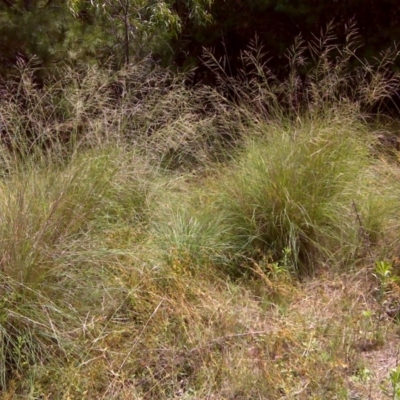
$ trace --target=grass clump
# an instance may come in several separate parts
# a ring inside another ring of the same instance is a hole
[[[208,273],[215,274],[215,266],[228,266],[236,249],[230,241],[230,229],[225,223],[222,216],[215,215],[206,204],[199,206],[199,196],[202,196],[203,189],[186,194],[186,199],[182,199],[182,193],[180,193],[180,204],[176,194],[171,197],[170,201],[154,222],[154,237],[158,248],[162,250],[163,257],[169,266],[179,274],[186,273],[194,276],[203,275]]]
[[[138,175],[133,180],[128,171],[121,172],[122,163],[119,159],[122,155],[112,150],[97,152],[85,152],[74,157],[67,165],[59,166],[45,163],[41,165],[37,162],[19,167],[19,171],[3,181],[1,189],[2,215],[1,233],[2,237],[3,271],[25,283],[30,281],[29,275],[34,275],[47,251],[58,244],[85,232],[93,220],[98,220],[103,216],[110,218],[123,217],[124,213],[143,217],[146,200],[146,189],[141,180],[140,173],[146,174],[145,167],[136,167]],[[124,173],[124,188],[118,187],[120,174]],[[130,203],[124,205],[128,198]]]
[[[228,171],[224,171],[217,184],[223,189],[216,195],[220,211],[229,222],[233,233],[242,243],[242,253],[250,258],[258,258],[257,254],[269,254],[277,261],[286,248],[290,250],[293,272],[310,273],[318,263],[327,262],[337,266],[352,257],[357,257],[357,250],[360,244],[359,227],[353,204],[357,204],[367,213],[366,205],[369,201],[374,178],[370,176],[369,169],[374,163],[370,156],[370,151],[373,140],[363,125],[349,121],[343,123],[335,120],[310,120],[297,124],[282,125],[261,123],[254,127],[253,135],[249,137],[247,146],[241,151]],[[376,231],[382,227],[374,226],[371,219],[365,214],[366,231]]]

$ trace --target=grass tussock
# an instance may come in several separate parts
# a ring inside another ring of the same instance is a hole
[[[219,204],[218,211],[228,219],[234,236],[240,239],[244,253],[253,258],[258,254],[269,254],[277,260],[286,248],[291,252],[294,271],[311,272],[315,263],[328,262],[336,266],[349,257],[355,258],[360,241],[358,233],[360,226],[354,206],[358,204],[362,207],[371,200],[370,186],[375,177],[371,176],[372,163],[369,156],[373,138],[358,124],[310,120],[299,125],[279,126],[272,124],[261,124],[255,127],[244,150],[240,153],[234,166],[223,172],[219,188],[223,187],[216,196]],[[364,229],[372,235],[381,228],[377,222],[375,227],[370,217],[365,214]]]
[[[175,399],[335,399],[362,398],[381,399],[384,389],[390,391],[389,368],[397,367],[399,289],[398,291],[399,159],[395,146],[389,151],[381,135],[389,129],[377,119],[369,123],[372,114],[392,92],[400,76],[389,72],[393,53],[386,53],[375,68],[359,60],[355,69],[350,68],[356,56],[355,37],[352,33],[343,47],[333,44],[329,33],[306,47],[299,39],[289,53],[289,77],[280,81],[262,62],[262,50],[256,46],[243,55],[247,73],[233,77],[218,75],[218,88],[188,87],[185,78],[150,66],[148,59],[119,73],[101,70],[67,71],[62,79],[35,86],[31,69],[21,66],[20,79],[2,84],[3,95],[0,104],[0,126],[2,130],[0,196],[0,390],[2,398]],[[378,361],[384,356],[388,366],[382,370]],[[305,65],[307,53],[313,62]]]

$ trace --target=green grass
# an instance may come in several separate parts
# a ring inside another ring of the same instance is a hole
[[[242,251],[250,257],[267,253],[277,260],[285,249],[291,250],[294,271],[312,273],[315,263],[328,262],[335,266],[355,255],[359,242],[359,226],[353,204],[359,204],[362,208],[371,195],[369,169],[374,164],[369,154],[373,139],[362,125],[347,122],[339,124],[329,120],[310,120],[298,125],[281,126],[273,124],[260,124],[249,137],[248,144],[232,165],[222,172],[218,186],[220,190],[216,195],[220,213],[225,214],[235,235],[242,243]],[[364,226],[367,231],[371,226]],[[376,225],[375,230],[381,229]]]

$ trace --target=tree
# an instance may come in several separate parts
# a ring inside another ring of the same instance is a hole
[[[170,46],[171,41],[181,33],[181,27],[189,22],[198,26],[204,26],[212,20],[209,11],[213,0],[180,0],[176,1],[170,0],[163,1],[151,0],[98,0],[96,7],[102,10],[103,16],[107,22],[104,26],[109,33],[113,41],[113,48],[111,52],[119,65],[123,62],[127,64],[136,59],[141,59],[150,53],[156,53],[162,58],[166,58],[167,53],[172,54],[173,50]]]
[[[212,0],[166,0],[162,1],[152,0],[0,0],[0,60],[3,68],[0,72],[3,74],[20,59],[28,60],[35,56],[37,65],[49,72],[60,63],[103,63],[111,60],[116,67],[141,59],[153,51],[161,55],[170,51],[169,42],[180,33],[182,25],[190,20],[197,26],[209,22],[211,18],[208,10],[212,4]]]

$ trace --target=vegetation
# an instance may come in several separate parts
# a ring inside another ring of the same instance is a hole
[[[228,70],[234,73],[238,67],[237,57],[254,37],[258,36],[265,46],[268,52],[267,60],[270,68],[276,68],[281,74],[286,67],[286,60],[283,56],[295,37],[300,34],[308,41],[319,35],[325,28],[327,24],[332,23],[334,32],[341,42],[346,42],[346,36],[344,27],[351,20],[355,18],[359,27],[364,46],[361,50],[363,55],[371,60],[375,57],[385,48],[399,39],[400,4],[395,0],[372,0],[367,3],[360,0],[351,0],[344,2],[328,2],[324,0],[300,0],[296,1],[276,0],[253,0],[239,2],[235,0],[214,0],[211,7],[212,21],[207,25],[196,25],[188,21],[183,21],[181,31],[176,40],[172,40],[172,44],[175,51],[175,58],[180,65],[199,65],[198,58],[202,55],[202,48],[213,48],[218,58],[226,56],[229,64]],[[206,77],[211,80],[212,76]]]
[[[206,24],[210,19],[209,10],[212,0],[175,1],[115,0],[98,1],[70,0],[65,1],[61,0],[50,1],[34,0],[21,1],[17,0],[3,0],[0,4],[0,60],[2,64],[0,74],[9,77],[13,67],[21,60],[27,61],[32,60],[41,68],[37,70],[36,80],[42,82],[44,78],[55,73],[66,64],[77,67],[88,65],[111,65],[116,68],[139,60],[153,52],[158,53],[158,58],[171,57],[171,52],[168,42],[180,32],[182,23],[190,23],[196,26]],[[178,5],[181,15],[176,11]]]
[[[2,398],[95,399],[333,399],[398,397],[399,239],[400,162],[394,121],[379,113],[384,102],[397,89],[400,75],[392,70],[397,51],[387,52],[375,67],[364,61],[355,69],[349,66],[356,55],[351,30],[344,46],[334,45],[330,34],[306,46],[299,38],[288,53],[289,77],[280,80],[263,62],[262,49],[257,43],[242,54],[243,73],[231,77],[210,53],[206,62],[216,75],[216,87],[187,85],[188,76],[157,68],[147,58],[117,71],[91,66],[78,69],[65,66],[63,73],[37,84],[33,67],[20,62],[18,79],[3,82],[0,105],[1,145],[0,218],[0,389]],[[304,53],[312,53],[315,62],[307,64]]]
[[[371,60],[399,38],[400,6],[396,0],[350,0],[346,2],[328,2],[324,0],[301,0],[294,2],[283,0],[255,0],[239,2],[235,0],[106,0],[102,1],[66,0],[1,0],[0,5],[0,75],[9,77],[12,73],[12,68],[20,60],[28,61],[33,59],[38,67],[36,79],[40,82],[55,73],[66,64],[75,66],[92,65],[111,66],[116,69],[139,60],[151,54],[153,62],[174,68],[185,69],[202,64],[200,60],[204,48],[213,48],[217,58],[227,57],[227,70],[234,74],[238,69],[237,58],[255,35],[262,40],[268,52],[269,66],[283,72],[287,63],[283,55],[298,34],[302,34],[307,41],[320,34],[328,23],[332,23],[334,32],[343,43],[347,39],[343,28],[351,19],[356,18],[364,43],[362,54]],[[212,83],[213,76],[201,67],[193,80],[202,80]]]

